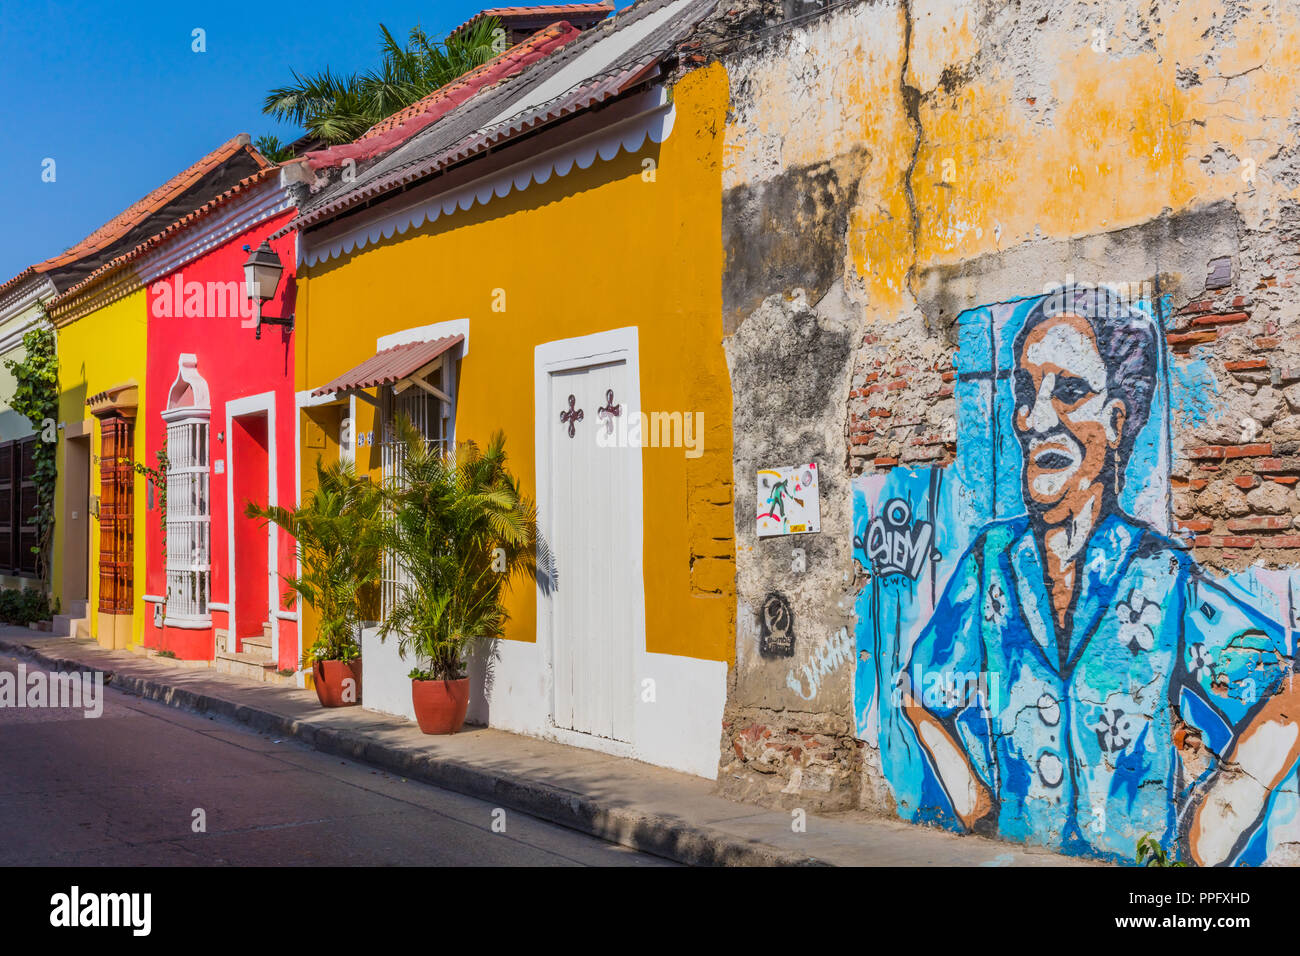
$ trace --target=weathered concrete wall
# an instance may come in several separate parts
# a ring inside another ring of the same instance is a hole
[[[736,663],[730,674],[729,701],[745,703],[742,710],[727,714],[720,784],[725,793],[766,802],[805,801],[809,792],[821,803],[842,802],[851,791],[856,748],[851,736],[852,602],[827,598],[845,590],[845,570],[850,564],[851,495],[843,451],[842,411],[850,390],[849,370],[856,337],[855,322],[838,286],[814,306],[800,288],[789,298],[777,293],[759,305],[726,344],[736,403],[733,418],[736,438],[737,530],[738,637]],[[816,462],[820,467],[821,533],[757,538],[755,531],[755,475],[759,468]]]
[[[737,506],[737,657],[731,680],[718,785],[729,794],[775,805],[829,808],[850,806],[856,800],[860,745],[853,733],[852,503],[844,417],[863,331],[863,278],[847,264],[846,238],[857,233],[865,210],[907,212],[895,187],[907,156],[907,120],[899,105],[898,80],[904,49],[897,8],[866,4],[811,18],[798,30],[769,26],[808,13],[776,2],[729,5],[716,21],[718,36],[735,38],[737,52],[724,57],[732,84],[723,187],[724,319],[733,389]],[[759,468],[809,463],[820,466],[821,531],[815,534],[757,538],[755,476]],[[765,637],[775,626],[793,634],[783,653],[765,652]]]
[[[738,631],[719,781],[724,790],[769,803],[810,807],[861,805],[923,822],[990,833],[1125,860],[1145,832],[1195,862],[1289,861],[1294,847],[1296,724],[1287,716],[1300,544],[1300,358],[1293,283],[1300,226],[1300,13],[1293,3],[1131,2],[884,0],[826,8],[749,0],[720,8],[709,37],[731,80],[723,203],[724,312],[734,393]],[[810,461],[821,467],[821,533],[758,539],[753,526],[755,470]],[[921,690],[931,672],[975,672],[984,698],[976,709]],[[1021,548],[1044,566],[1037,576],[991,570]],[[1061,458],[1038,449],[1050,438],[1068,447]],[[795,639],[770,641],[774,621]],[[988,707],[991,680],[1003,706]]]

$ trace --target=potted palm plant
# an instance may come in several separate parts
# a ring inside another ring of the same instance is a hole
[[[360,704],[361,690],[360,648],[356,636],[370,592],[381,573],[380,513],[383,499],[381,489],[367,477],[357,475],[349,462],[324,465],[317,459],[317,486],[295,510],[276,506],[262,508],[249,501],[244,514],[276,524],[295,538],[301,571],[300,576],[283,576],[291,592],[316,611],[319,619],[316,639],[302,656],[301,668],[312,668],[314,684],[321,705],[330,707]]]
[[[421,730],[428,734],[456,733],[463,725],[469,701],[469,683],[465,670],[466,655],[477,645],[499,638],[509,617],[502,602],[513,578],[536,576],[536,511],[532,502],[520,494],[517,481],[508,469],[502,432],[495,433],[484,450],[470,440],[448,451],[426,442],[405,420],[398,420],[398,432],[405,446],[400,474],[385,489],[388,513],[382,538],[400,573],[380,632],[381,640],[396,634],[401,657],[413,652],[417,665],[411,671],[413,705]]]

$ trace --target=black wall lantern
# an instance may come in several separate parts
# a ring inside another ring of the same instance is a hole
[[[255,302],[257,318],[255,338],[260,339],[262,324],[269,324],[282,326],[292,331],[294,327],[294,317],[292,313],[286,317],[267,317],[262,314],[262,304],[274,296],[283,272],[283,266],[279,258],[269,244],[269,240],[264,240],[244,264],[246,295]]]

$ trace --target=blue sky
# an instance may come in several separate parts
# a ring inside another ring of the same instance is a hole
[[[299,133],[260,113],[265,91],[290,79],[289,69],[357,71],[377,63],[380,21],[400,37],[418,23],[434,36],[442,36],[494,0],[378,0],[315,0],[311,3],[178,3],[174,0],[49,2],[45,0],[13,0],[0,7],[0,84],[6,104],[0,115],[0,281],[70,246],[118,212],[237,133],[272,133],[289,142]],[[206,53],[191,52],[193,29],[206,30]],[[43,161],[55,160],[55,182],[42,182]],[[632,0],[616,0],[620,10]]]

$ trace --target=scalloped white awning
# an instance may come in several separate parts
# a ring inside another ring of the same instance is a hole
[[[645,94],[648,100],[644,108],[632,116],[559,147],[485,177],[473,183],[441,194],[383,217],[362,224],[342,236],[308,247],[311,233],[301,234],[303,264],[310,266],[344,255],[436,220],[457,210],[468,211],[476,204],[487,204],[495,198],[504,198],[514,191],[522,191],[534,184],[545,184],[553,175],[566,176],[575,168],[589,169],[597,158],[610,162],[622,151],[636,153],[648,140],[661,145],[672,132],[676,111],[661,86]]]

